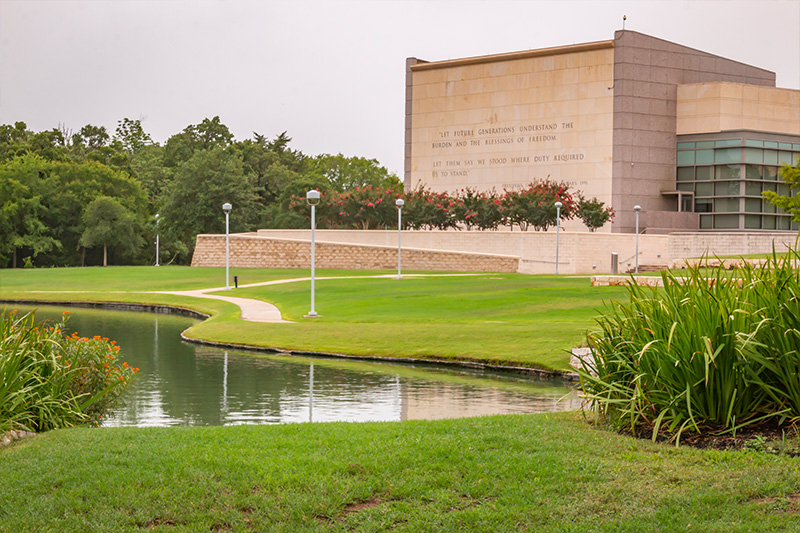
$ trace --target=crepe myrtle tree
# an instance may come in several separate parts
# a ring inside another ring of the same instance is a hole
[[[594,232],[608,222],[613,220],[615,213],[614,209],[610,206],[605,206],[605,204],[595,198],[588,200],[579,192],[576,195],[578,199],[576,205],[575,215],[586,225],[590,232]]]
[[[482,230],[497,229],[503,219],[502,210],[502,202],[495,192],[487,193],[468,187],[457,192],[453,206],[455,218],[469,231],[474,227]]]
[[[404,227],[415,229],[436,229],[443,230],[457,227],[459,222],[455,206],[457,200],[444,192],[433,192],[423,186],[421,186],[405,194],[405,199],[403,222]]]
[[[558,214],[554,203],[561,202],[560,217],[566,220],[572,219],[575,215],[576,204],[572,196],[568,191],[568,185],[563,182],[556,182],[548,179],[530,183],[525,189],[506,191],[501,200],[504,223],[512,226],[517,225],[521,231],[526,231],[529,227],[533,227],[535,231],[545,231],[551,226],[556,226]]]

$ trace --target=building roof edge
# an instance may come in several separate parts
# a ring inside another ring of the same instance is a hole
[[[434,70],[435,69],[504,61],[563,54],[605,49],[614,47],[614,39],[608,40],[530,50],[513,52],[439,61],[421,62],[410,66],[412,71]]]

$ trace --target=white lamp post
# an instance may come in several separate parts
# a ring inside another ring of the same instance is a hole
[[[404,205],[404,199],[397,199],[395,203],[398,213],[398,273],[395,279],[402,279],[401,270],[401,239],[402,217],[402,208]]]
[[[559,244],[560,222],[560,211],[563,204],[559,200],[555,204],[557,211],[557,227],[556,250],[556,257],[555,274],[558,274],[559,252]]]
[[[155,265],[156,267],[160,266],[159,263],[159,222],[160,216],[159,214],[155,214],[156,228],[157,233],[156,236],[156,258]]]
[[[232,205],[229,203],[224,203],[222,207],[225,214],[226,228],[226,290],[230,290],[229,283],[229,215],[232,209]]]
[[[635,256],[635,273],[639,273],[639,244],[638,246],[639,238],[639,214],[642,209],[640,205],[634,205],[635,217],[635,226],[636,234],[635,241],[636,245]]]
[[[311,309],[307,317],[317,317],[318,315],[315,310],[315,208],[320,200],[320,192],[316,190],[309,190],[306,196],[307,202],[311,207]]]

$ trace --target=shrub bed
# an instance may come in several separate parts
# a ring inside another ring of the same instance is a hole
[[[57,325],[37,324],[33,313],[20,316],[14,311],[0,314],[0,433],[12,430],[43,431],[82,424],[98,424],[129,384],[138,370],[118,362],[119,347],[112,341],[102,337],[87,338],[76,335],[66,336],[63,332],[67,322],[67,313]]]
[[[659,289],[629,284],[629,302],[608,304],[604,314],[596,319],[599,330],[587,336],[594,358],[585,362],[579,372],[583,391],[605,421],[620,431],[652,433],[653,438],[665,436],[678,442],[685,432],[715,434],[734,433],[742,427],[763,424],[786,426],[797,422],[800,412],[800,272],[792,266],[800,254],[793,250],[782,256],[775,254],[758,267],[746,264],[732,271],[718,267],[710,271],[692,267],[682,279],[669,272],[662,273],[664,287]]]

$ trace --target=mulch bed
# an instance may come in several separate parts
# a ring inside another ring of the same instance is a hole
[[[750,449],[794,456],[800,456],[800,427],[788,424],[780,425],[774,422],[738,429],[735,434],[731,433],[717,434],[713,431],[699,434],[684,432],[680,439],[680,445],[701,449],[732,450]],[[621,433],[643,439],[652,439],[652,428],[639,428],[635,435],[628,430]],[[674,442],[674,438],[667,435],[659,435],[657,442]]]

